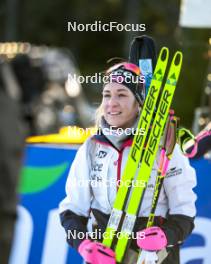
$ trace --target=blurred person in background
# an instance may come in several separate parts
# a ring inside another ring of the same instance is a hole
[[[0,157],[0,264],[4,264],[8,263],[13,238],[14,228],[16,217],[16,208],[18,200],[17,193],[18,184],[24,149],[24,138],[28,135],[35,135],[42,132],[47,133],[58,131],[58,128],[65,124],[62,118],[59,119],[59,114],[64,113],[60,110],[67,106],[71,107],[70,100],[65,91],[64,82],[67,78],[69,72],[76,70],[71,68],[71,62],[68,55],[60,55],[61,51],[47,49],[46,52],[42,52],[42,47],[35,48],[35,51],[40,50],[39,54],[28,53],[26,54],[19,53],[5,54],[0,54],[0,150],[1,148]],[[75,118],[71,118],[71,114],[64,117],[69,122],[75,122]],[[57,59],[61,62],[57,66]],[[46,115],[44,110],[48,110]],[[54,119],[50,120],[53,115]]]
[[[182,133],[184,130],[184,133],[182,137],[180,138],[184,141],[183,142],[181,141],[182,150],[186,156],[190,158],[191,159],[198,159],[202,157],[208,153],[210,150],[211,152],[211,123],[210,121],[204,129],[203,129],[195,136],[190,132],[186,129],[182,129]],[[184,139],[187,138],[186,140]],[[183,140],[182,138],[183,136]]]
[[[196,137],[197,138],[199,142],[198,143],[198,157],[200,157],[204,155],[206,153],[211,150],[211,120],[208,124]]]
[[[5,76],[8,65],[1,61],[0,66],[0,137],[0,264],[8,264],[13,237],[16,218],[17,194],[17,189],[23,154],[24,146],[24,127],[20,107],[17,102],[12,97],[10,93],[13,89],[12,86],[8,88],[5,80]]]

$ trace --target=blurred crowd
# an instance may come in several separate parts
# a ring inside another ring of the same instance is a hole
[[[85,99],[81,85],[77,83],[77,88],[67,81],[68,74],[73,75],[78,75],[79,71],[76,66],[74,59],[68,50],[56,48],[49,48],[45,46],[33,46],[28,43],[0,43],[1,77],[1,85],[10,97],[20,105],[23,118],[28,128],[28,135],[34,135],[52,133],[58,132],[58,130],[61,126],[72,125],[76,124],[83,127],[90,125],[91,121],[88,117],[87,110],[93,111],[92,107],[90,107]],[[83,111],[84,106],[86,109],[85,114]]]

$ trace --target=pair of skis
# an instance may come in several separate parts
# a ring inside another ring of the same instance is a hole
[[[140,207],[144,192],[147,185],[158,149],[161,137],[165,127],[171,103],[179,76],[182,63],[182,52],[176,52],[173,58],[161,95],[160,92],[164,79],[169,56],[168,48],[163,47],[160,52],[148,93],[141,114],[137,128],[137,131],[142,131],[135,134],[129,155],[122,177],[121,182],[104,236],[103,244],[113,249],[116,254],[116,260],[119,264],[122,262],[130,240]],[[116,232],[119,232],[117,242],[116,240]],[[156,106],[156,114],[153,120],[153,115],[155,111]],[[149,133],[148,133],[151,123],[152,125]],[[146,145],[145,151],[143,151],[145,143]],[[138,168],[140,162],[141,160],[141,166]],[[159,104],[157,102],[159,97]],[[143,134],[143,130],[146,132]]]

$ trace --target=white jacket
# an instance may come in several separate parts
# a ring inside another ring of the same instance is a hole
[[[128,157],[130,146],[127,146],[119,151],[110,145],[100,142],[93,137],[91,137],[80,147],[70,169],[66,184],[66,197],[60,204],[59,208],[61,213],[67,210],[71,211],[78,215],[88,217],[90,213],[91,208],[97,209],[106,214],[110,214],[115,198],[117,190],[116,182],[122,173]],[[183,156],[178,146],[176,145],[164,182],[159,198],[155,214],[161,216],[165,217],[167,213],[184,215],[194,217],[196,213],[195,203],[196,196],[192,189],[196,186],[196,177],[195,170],[191,167],[187,158]],[[139,212],[139,216],[149,216],[158,165],[158,160],[155,160],[151,175],[145,192],[143,201]]]

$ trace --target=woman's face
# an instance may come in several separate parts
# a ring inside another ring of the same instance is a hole
[[[107,84],[106,84],[103,90],[103,96],[102,105],[104,117],[107,122],[110,126],[120,127],[124,129],[126,128],[130,128],[134,123],[139,111],[139,106],[133,94],[128,88],[121,84],[117,83],[109,83]]]

